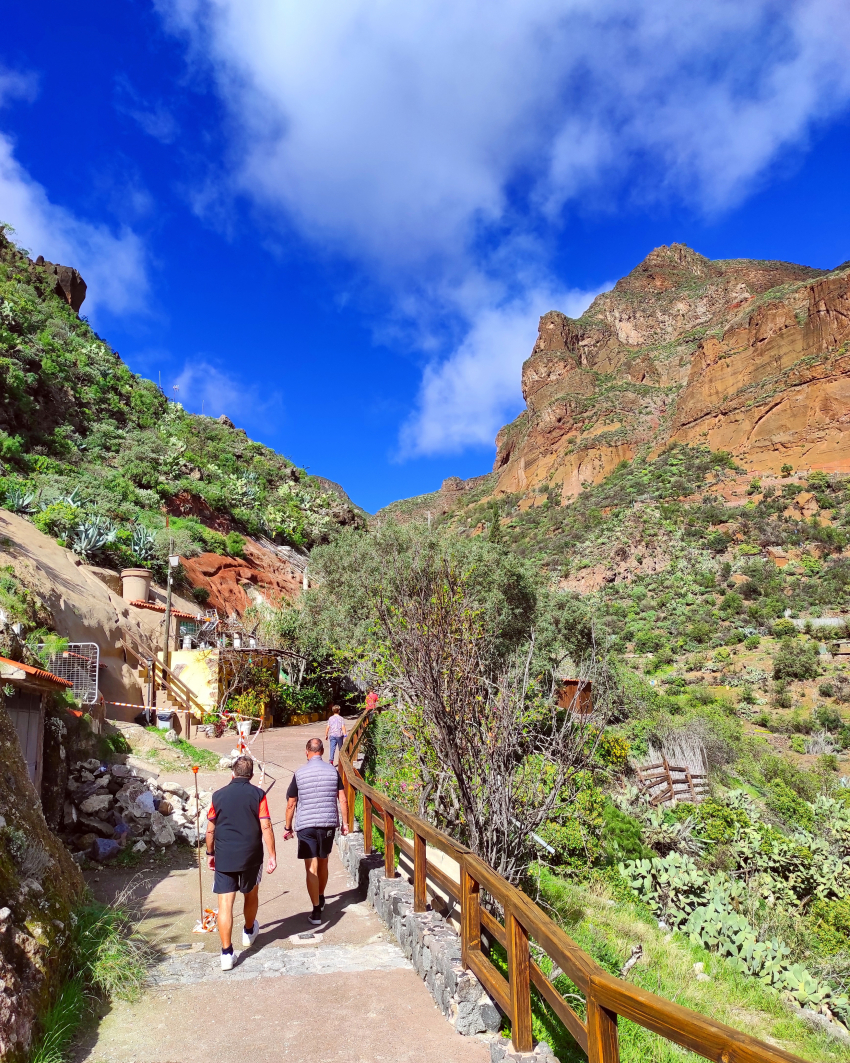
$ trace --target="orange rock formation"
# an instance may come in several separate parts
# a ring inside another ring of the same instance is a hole
[[[300,595],[303,585],[303,572],[277,554],[251,539],[246,539],[244,547],[245,558],[228,557],[212,553],[204,553],[199,556],[181,560],[192,587],[204,588],[210,592],[207,604],[226,616],[235,612],[241,615],[249,605],[260,599],[276,604],[284,600],[293,600]]]

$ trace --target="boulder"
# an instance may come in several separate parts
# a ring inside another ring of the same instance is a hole
[[[158,784],[163,793],[173,795],[183,800],[187,800],[190,796],[187,790],[178,783],[170,781],[164,781]]]
[[[162,847],[173,845],[176,839],[171,827],[165,824],[160,831],[152,831],[152,838],[155,844]]]
[[[83,813],[92,814],[100,813],[108,810],[113,802],[113,797],[109,794],[104,794],[100,795],[93,795],[87,798],[81,803],[80,808]]]
[[[78,825],[84,828],[89,832],[93,833],[100,837],[111,838],[113,833],[114,827],[111,823],[107,823],[90,815],[82,814],[79,817]]]
[[[103,862],[116,856],[120,850],[119,842],[109,839],[97,838],[88,853],[89,858],[98,862]]]
[[[119,779],[125,779],[132,778],[134,774],[133,769],[125,764],[112,764],[109,769],[112,776]]]
[[[134,811],[136,814],[149,815],[155,813],[155,799],[153,794],[149,790],[145,790],[134,800]]]
[[[44,270],[53,285],[53,290],[78,314],[86,295],[87,287],[86,283],[76,268],[46,261],[43,256],[39,255],[34,264]]]

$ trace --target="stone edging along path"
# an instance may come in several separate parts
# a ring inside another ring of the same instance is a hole
[[[414,912],[413,886],[404,878],[389,879],[384,876],[383,857],[378,854],[365,855],[362,832],[337,837],[338,851],[343,864],[354,882],[364,892],[382,920],[394,934],[402,952],[425,983],[440,1010],[460,1035],[480,1037],[489,1041],[492,1063],[508,1063],[512,1061],[534,1061],[538,1063],[559,1063],[546,1042],[538,1042],[533,1053],[516,1053],[511,1043],[499,1034],[503,1016],[475,976],[461,966],[461,947],[459,937],[444,918],[434,911]]]

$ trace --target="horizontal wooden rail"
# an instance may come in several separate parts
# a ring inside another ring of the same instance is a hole
[[[462,965],[473,973],[511,1022],[513,1045],[520,1052],[532,1051],[532,986],[540,994],[587,1055],[590,1063],[619,1063],[617,1020],[619,1015],[686,1049],[717,1063],[802,1063],[800,1058],[608,974],[530,899],[467,848],[367,783],[353,763],[372,716],[363,714],[345,740],[339,760],[352,811],[354,791],[361,793],[364,804],[363,826],[366,852],[371,852],[373,825],[384,831],[386,876],[395,877],[395,847],[412,861],[415,907],[425,909],[428,879],[460,903]],[[586,1021],[575,1012],[531,956],[532,942],[573,982],[585,998]],[[460,870],[460,884],[427,858],[428,845],[457,862]],[[481,936],[507,952],[508,978],[492,962]],[[504,924],[482,905],[479,891],[484,890],[504,915]],[[400,824],[413,833],[413,841],[400,835]]]

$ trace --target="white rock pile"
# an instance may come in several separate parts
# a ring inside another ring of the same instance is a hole
[[[139,852],[151,845],[164,849],[180,839],[193,846],[197,844],[196,812],[199,812],[201,835],[205,833],[207,813],[212,799],[211,791],[202,791],[197,797],[175,782],[161,781],[155,769],[142,769],[119,763],[110,765],[91,759],[73,764],[69,777],[64,808],[64,833],[76,858],[108,859],[127,846]]]

